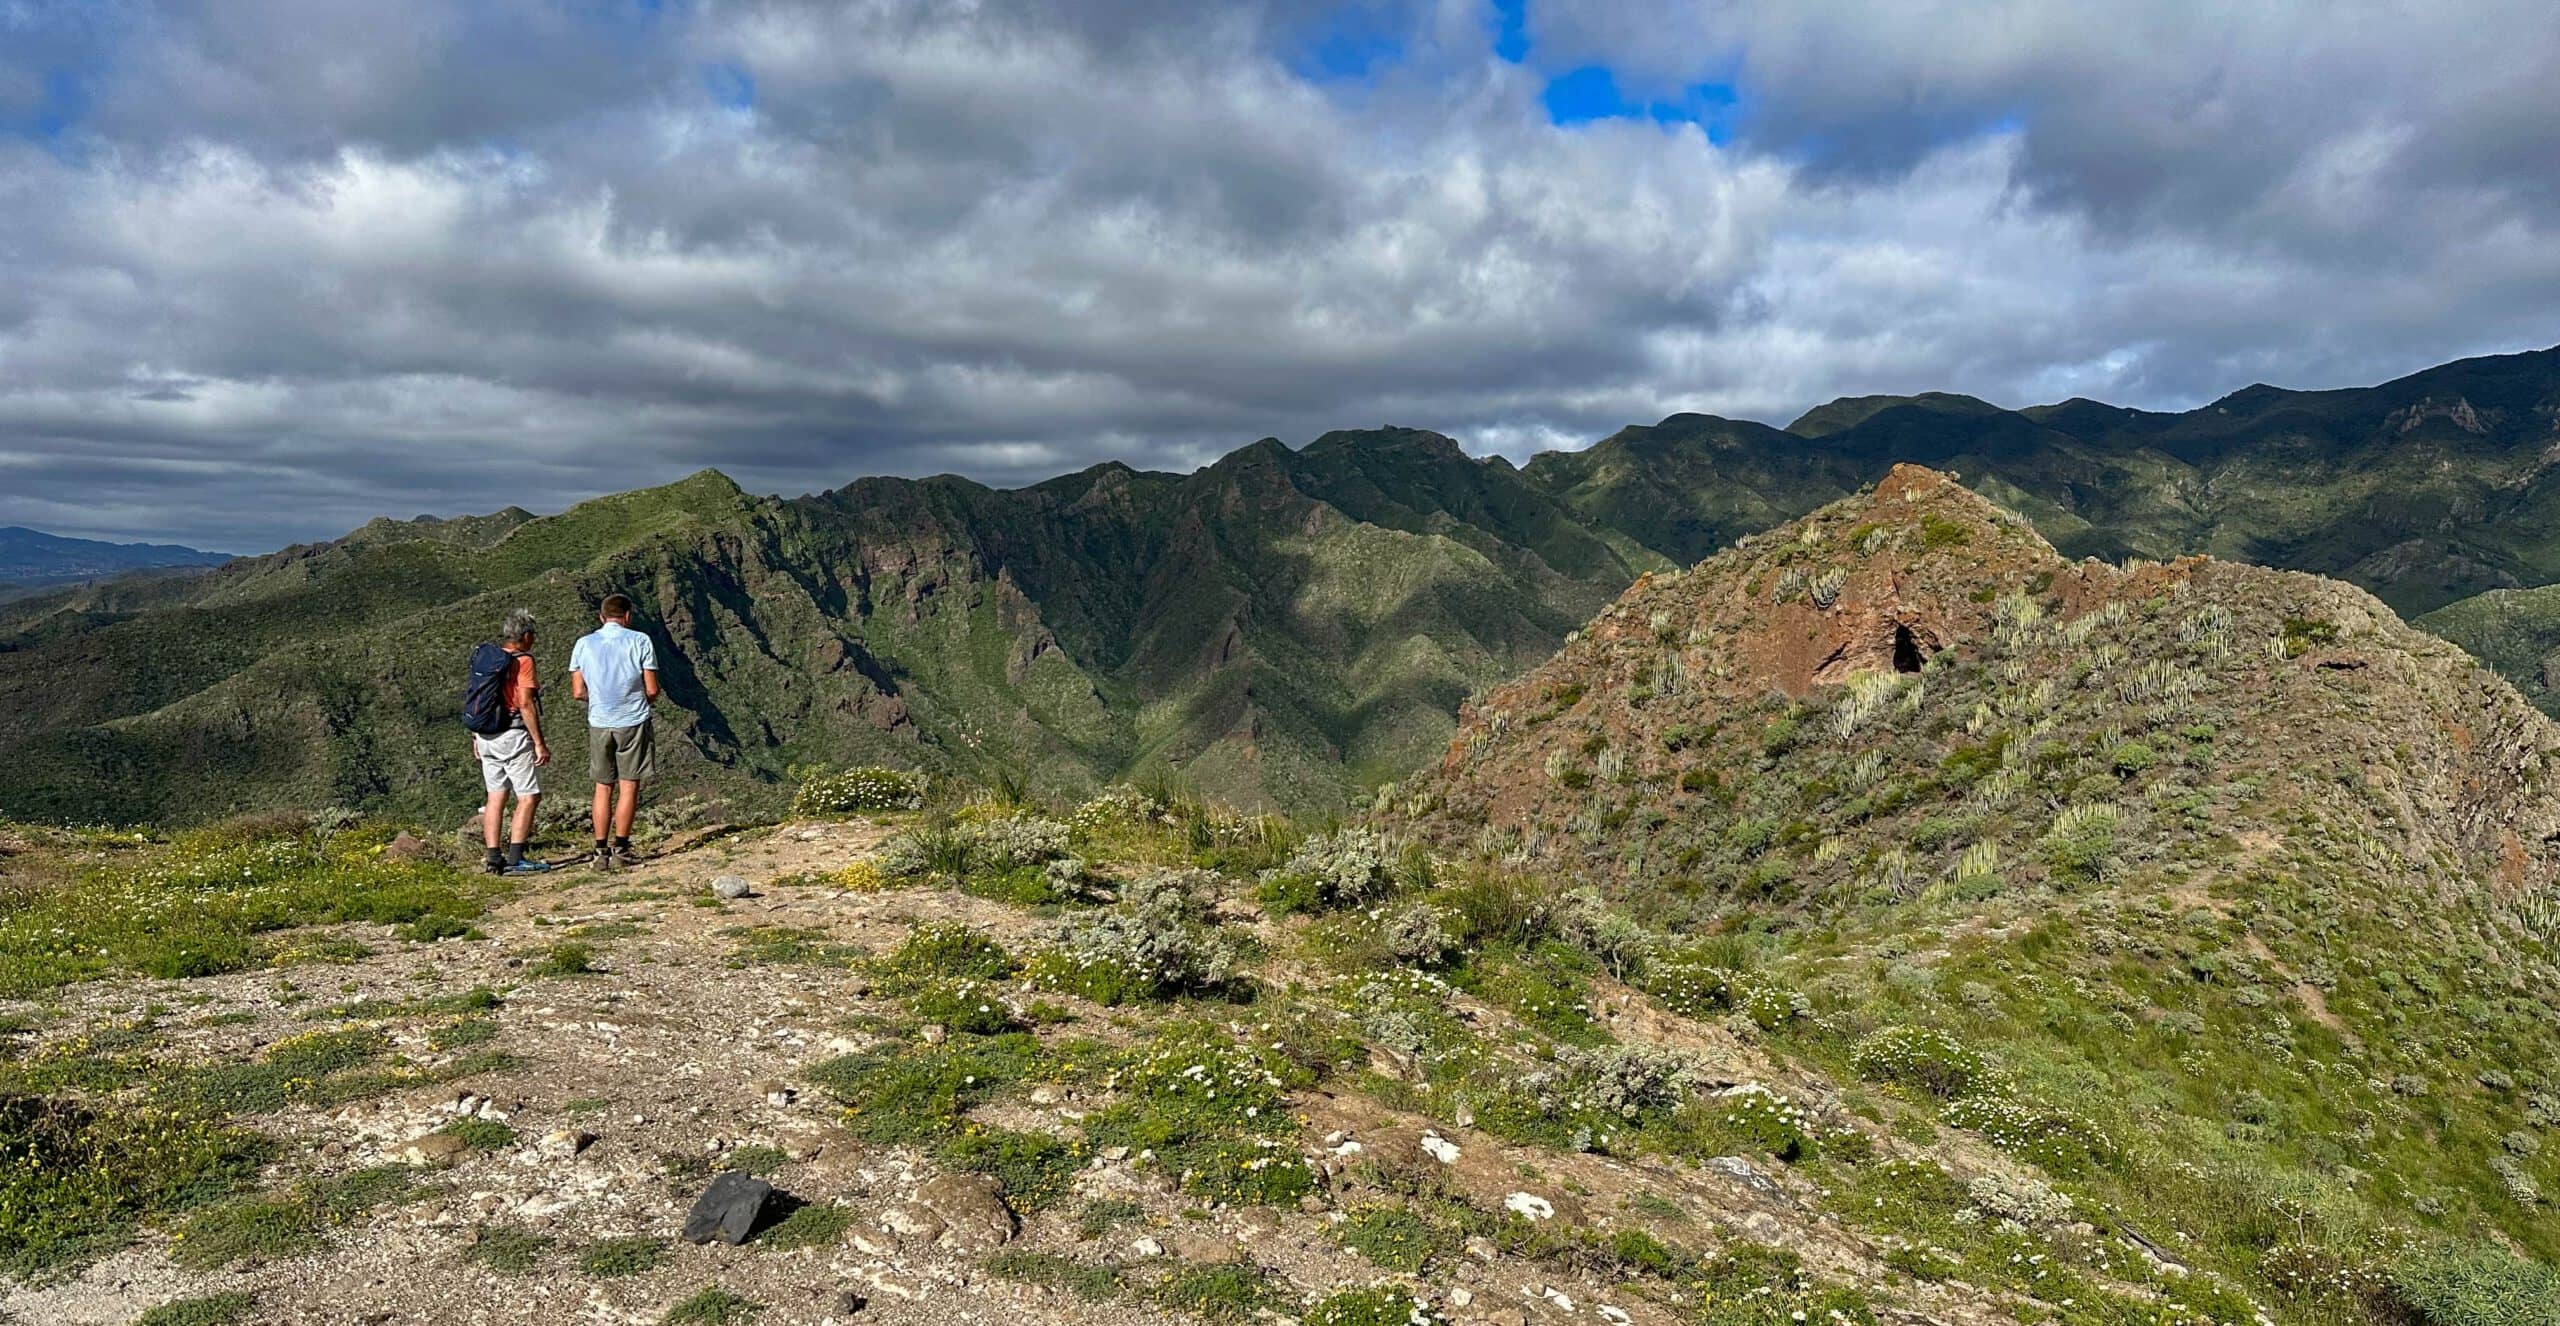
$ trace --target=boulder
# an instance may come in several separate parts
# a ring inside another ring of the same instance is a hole
[[[717,1241],[735,1246],[743,1243],[753,1234],[775,1192],[772,1185],[743,1171],[732,1170],[719,1173],[692,1208],[682,1231],[684,1241],[699,1244]]]
[[[918,1189],[913,1204],[931,1213],[945,1226],[936,1240],[947,1247],[966,1252],[984,1253],[1011,1241],[1018,1229],[1018,1220],[994,1181],[978,1175],[955,1174],[936,1177]]]

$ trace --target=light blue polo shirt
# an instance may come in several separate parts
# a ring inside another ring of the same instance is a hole
[[[589,727],[601,729],[634,727],[648,720],[650,711],[641,673],[658,667],[650,636],[610,622],[575,642],[569,668],[583,678],[587,693]]]

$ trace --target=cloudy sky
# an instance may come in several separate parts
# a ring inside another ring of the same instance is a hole
[[[247,551],[338,533],[374,514],[544,508],[717,465],[753,489],[795,494],[870,473],[948,472],[1017,483],[1107,458],[1184,469],[1267,433],[1299,443],[1330,427],[1410,423],[1517,457],[1686,409],[1780,421],[1835,394],[1952,388],[2016,406],[2081,394],[2150,407],[2188,407],[2258,379],[2296,387],[2371,383],[2455,356],[2560,343],[2560,10],[2548,0],[1903,0],[1353,0],[1319,3],[624,0],[0,0],[0,523]]]

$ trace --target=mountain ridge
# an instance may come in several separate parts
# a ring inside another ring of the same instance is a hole
[[[1186,475],[1106,463],[1013,490],[959,478],[868,478],[796,499],[751,496],[717,471],[559,511],[371,523],[347,535],[172,580],[119,580],[36,594],[0,611],[0,810],[45,816],[169,818],[223,813],[283,794],[408,807],[451,801],[459,781],[438,666],[519,602],[543,615],[553,657],[609,588],[634,592],[672,650],[678,783],[723,796],[771,797],[795,764],[868,760],[968,773],[1007,763],[1062,789],[1160,768],[1243,804],[1336,809],[1424,763],[1448,741],[1460,702],[1535,665],[1639,575],[1676,568],[1863,488],[1901,460],[1942,466],[2025,516],[2066,555],[2161,560],[2199,552],[2346,577],[2413,615],[2495,589],[2560,581],[2560,349],[2449,364],[2372,388],[2308,393],[2249,387],[2199,411],[2160,416],[2079,401],[2012,412],[1964,397],[1851,398],[1822,437],[1685,413],[1515,466],[1426,429],[1335,430],[1297,449],[1267,437]],[[169,766],[266,770],[279,788],[236,776],[193,788]]]

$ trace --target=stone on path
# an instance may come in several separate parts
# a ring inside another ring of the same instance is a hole
[[[415,1139],[405,1145],[398,1155],[403,1162],[414,1166],[440,1168],[449,1167],[461,1160],[471,1149],[462,1137],[450,1133],[434,1132]]]
[[[712,892],[718,897],[725,900],[735,900],[750,896],[752,891],[750,884],[745,878],[733,875],[724,875],[714,879],[711,885]]]
[[[682,1231],[684,1241],[700,1244],[716,1240],[733,1246],[743,1244],[752,1233],[775,1191],[772,1185],[743,1171],[731,1170],[720,1173],[693,1206]]]

